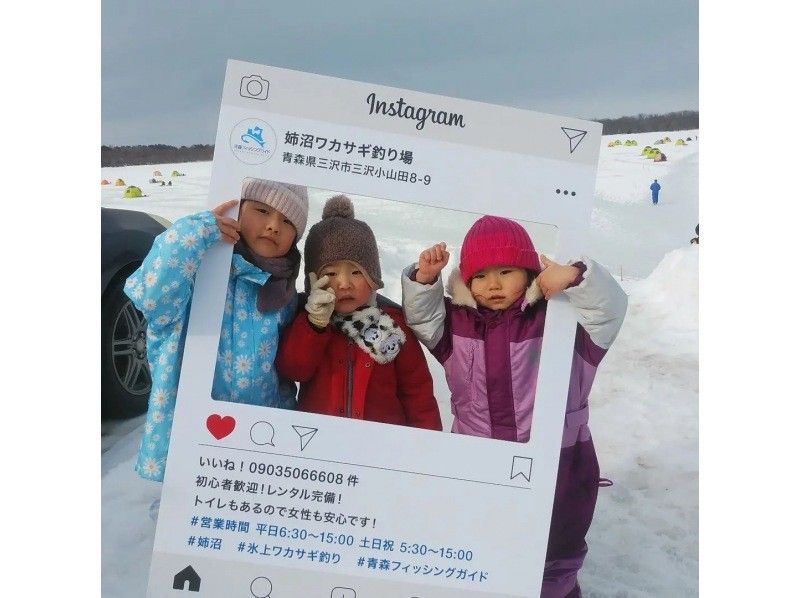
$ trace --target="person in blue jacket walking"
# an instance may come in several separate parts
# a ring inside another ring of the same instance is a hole
[[[145,479],[163,481],[185,339],[186,329],[196,273],[207,249],[220,241],[234,245],[211,397],[218,400],[291,409],[296,408],[296,387],[293,382],[279,378],[274,365],[280,332],[292,322],[297,303],[295,284],[301,261],[297,243],[307,225],[308,195],[305,187],[246,177],[243,182],[238,221],[225,216],[240,200],[229,200],[213,209],[182,217],[156,238],[142,265],[126,281],[125,292],[147,320],[147,353],[151,372],[152,386],[144,430],[135,466],[136,471]]]
[[[653,205],[658,205],[658,197],[661,187],[656,178],[654,181],[651,185],[650,188],[652,195],[652,199]]]

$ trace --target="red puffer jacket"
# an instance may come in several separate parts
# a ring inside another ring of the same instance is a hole
[[[291,325],[282,333],[275,364],[279,373],[283,376],[300,382],[299,409],[308,412],[437,430],[443,430],[437,403],[433,394],[433,382],[420,345],[413,333],[406,325],[401,310],[386,306],[381,308],[405,333],[406,339],[395,358],[384,364],[378,363],[352,340],[329,324],[325,331],[317,331],[309,322],[305,311],[300,310]]]

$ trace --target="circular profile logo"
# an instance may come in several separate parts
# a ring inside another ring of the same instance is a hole
[[[252,118],[243,120],[235,125],[230,136],[230,144],[233,154],[242,162],[253,165],[265,162],[272,157],[277,145],[276,135],[273,129],[263,120]]]

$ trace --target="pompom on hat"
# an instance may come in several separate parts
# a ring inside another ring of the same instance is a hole
[[[261,202],[274,208],[284,214],[292,223],[296,230],[296,239],[301,239],[307,225],[308,207],[308,195],[306,187],[292,184],[278,182],[256,178],[248,177],[243,180],[241,195],[241,200],[249,200]]]
[[[478,272],[486,268],[504,266],[518,267],[538,273],[541,269],[538,255],[528,234],[522,226],[513,220],[501,217],[486,215],[477,220],[468,231],[461,248],[459,269],[463,282],[469,286],[471,278]]]
[[[377,244],[373,232],[367,223],[354,218],[354,207],[351,199],[344,195],[337,195],[328,200],[323,209],[322,220],[311,227],[304,246],[305,271],[306,277],[311,272],[318,273],[323,266],[341,260],[347,260],[359,265],[364,271],[374,290],[383,288]]]

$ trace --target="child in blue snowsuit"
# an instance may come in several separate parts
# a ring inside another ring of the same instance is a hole
[[[650,188],[652,195],[652,199],[653,205],[658,205],[658,197],[661,187],[656,178],[652,184],[651,184]]]
[[[300,264],[300,254],[296,244],[306,226],[308,211],[308,195],[305,187],[252,178],[243,180],[239,221],[224,216],[239,200],[230,200],[213,209],[183,217],[158,236],[143,263],[126,281],[125,292],[147,320],[147,353],[151,371],[152,385],[144,432],[134,469],[145,479],[163,481],[189,312],[196,272],[207,249],[219,241],[235,244],[229,279],[211,398],[218,400],[292,409],[296,407],[296,387],[291,381],[279,379],[274,363],[280,333],[293,319],[297,302],[295,284]]]

